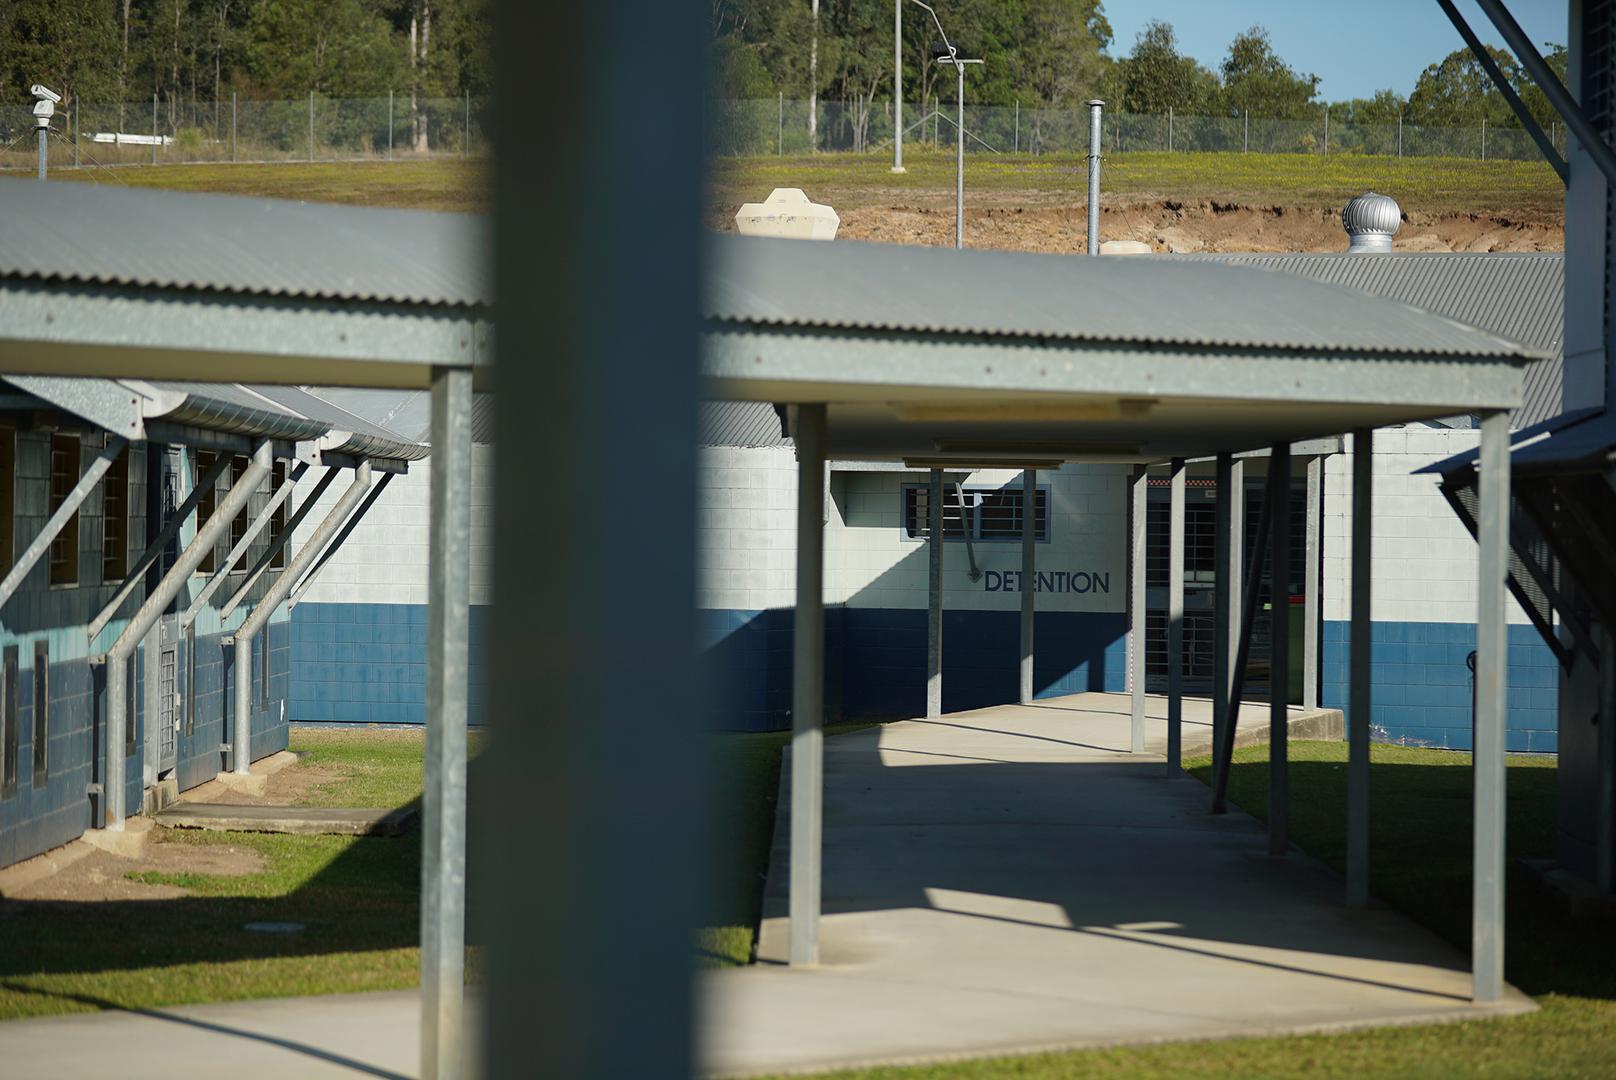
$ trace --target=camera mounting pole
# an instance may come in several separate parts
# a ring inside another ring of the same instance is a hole
[[[37,179],[44,182],[47,178],[49,128],[56,104],[62,101],[61,95],[40,84],[34,84],[31,88],[31,93],[36,99],[33,109],[37,131],[38,161]]]

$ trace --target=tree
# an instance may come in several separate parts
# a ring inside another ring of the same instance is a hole
[[[1407,110],[1407,101],[1394,91],[1383,88],[1371,98],[1350,99],[1329,105],[1332,118],[1337,118],[1347,123],[1371,125],[1396,125]]]
[[[114,8],[101,0],[17,0],[0,6],[0,82],[7,96],[15,100],[32,101],[28,88],[35,83],[43,83],[64,96],[62,111],[70,111],[80,99],[107,100],[118,92],[117,64],[118,34]]]
[[[385,19],[360,0],[260,0],[253,8],[246,28],[245,63],[249,73],[270,96],[295,100],[313,92],[339,97],[383,96],[394,84],[401,59]],[[430,20],[430,0],[420,0]]]
[[[1175,32],[1169,22],[1151,21],[1138,35],[1132,52],[1117,65],[1114,94],[1122,111],[1140,114],[1161,114],[1171,109],[1188,114],[1211,112],[1220,90],[1217,76],[1190,58],[1178,52]]]
[[[1427,67],[1420,77],[1408,101],[1409,117],[1416,125],[1437,127],[1467,127],[1479,125],[1483,118],[1491,125],[1511,125],[1516,123],[1513,113],[1487,73],[1467,47],[1451,53],[1440,62]],[[1523,74],[1513,55],[1502,49],[1488,47],[1488,52],[1511,85],[1519,90],[1523,82]]]
[[[1246,112],[1255,117],[1282,119],[1303,119],[1310,113],[1319,80],[1316,75],[1297,73],[1274,52],[1268,33],[1263,27],[1254,26],[1234,39],[1221,66],[1224,105],[1227,115],[1238,116]]]

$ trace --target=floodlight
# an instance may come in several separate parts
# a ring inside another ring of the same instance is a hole
[[[61,95],[41,84],[33,84],[30,89],[30,93],[35,97],[54,104],[59,104],[63,100]],[[37,108],[36,115],[38,115]]]

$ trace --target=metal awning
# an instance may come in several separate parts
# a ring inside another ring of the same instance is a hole
[[[719,236],[709,239],[710,281],[704,304],[703,357],[706,396],[718,399],[828,404],[827,451],[831,456],[953,465],[1162,460],[1300,441],[1358,429],[1518,406],[1524,367],[1546,354],[1401,303],[1301,278],[1208,263],[1083,258],[842,243],[818,244]]]

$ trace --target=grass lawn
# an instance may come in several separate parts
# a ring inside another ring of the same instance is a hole
[[[1383,1029],[1337,1035],[1245,1040],[1043,1055],[916,1068],[878,1069],[836,1073],[841,1080],[927,1080],[944,1077],[970,1080],[1227,1077],[1299,1078],[1442,1078],[1468,1076],[1562,1080],[1616,1076],[1616,926],[1570,923],[1521,871],[1512,869],[1508,884],[1508,978],[1543,1006],[1537,1014],[1510,1019],[1451,1025]],[[1468,755],[1377,745],[1372,756],[1372,887],[1375,895],[1469,951],[1471,821]],[[1291,828],[1294,842],[1340,871],[1344,852],[1346,746],[1342,743],[1291,743]],[[1553,851],[1555,761],[1517,756],[1508,760],[1509,848],[1512,857]],[[1237,750],[1230,791],[1232,801],[1262,818],[1267,790],[1266,746]],[[1187,763],[1194,775],[1208,780],[1210,763],[1203,759]]]
[[[262,866],[250,874],[135,872],[125,875],[143,884],[180,886],[190,894],[170,899],[4,902],[0,912],[0,1018],[122,1007],[130,1008],[276,996],[406,988],[418,984],[419,831],[394,839],[159,830],[153,843],[194,847],[218,846],[258,856]],[[291,736],[291,748],[306,753],[305,763],[334,773],[301,801],[311,805],[398,806],[416,800],[421,793],[422,739],[418,733],[298,730]],[[304,923],[299,934],[247,933],[244,924],[264,921]]]
[[[419,161],[240,164],[210,164],[67,169],[51,172],[51,179],[118,186],[145,187],[411,209],[468,212],[486,211],[489,207],[486,162],[436,159]],[[0,176],[33,181],[32,171],[4,173]]]
[[[1169,197],[1180,200],[1227,199],[1258,205],[1333,206],[1370,188],[1393,191],[1407,204],[1428,209],[1563,217],[1564,188],[1547,163],[1440,158],[1407,158],[1354,154],[1339,155],[1130,152],[1106,156],[1102,173],[1104,197]],[[803,187],[816,199],[844,208],[912,203],[921,197],[953,198],[956,164],[953,153],[905,148],[905,174],[891,174],[888,155],[833,154],[720,158],[710,162],[710,190],[716,202],[751,201],[775,187]],[[1022,195],[1028,203],[1086,199],[1087,161],[1084,155],[968,154],[966,180],[967,197]]]

